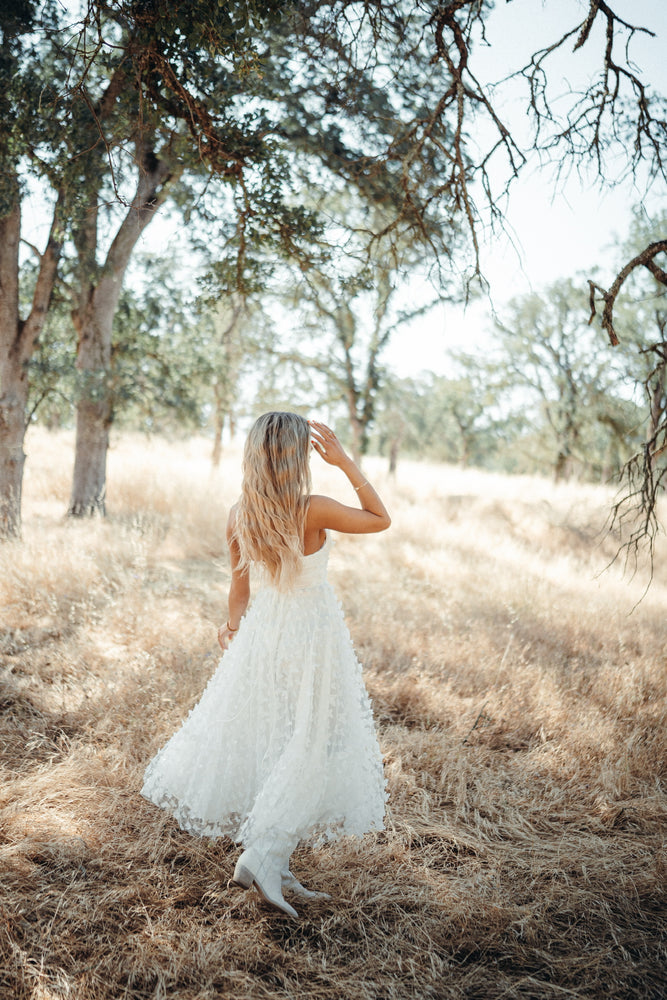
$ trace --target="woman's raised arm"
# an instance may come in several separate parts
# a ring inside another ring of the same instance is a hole
[[[344,472],[358,496],[361,509],[347,506],[329,497],[315,495],[311,497],[308,515],[308,530],[329,528],[346,533],[372,533],[385,530],[391,525],[391,519],[382,501],[374,488],[347,454],[334,433],[325,425],[315,421],[310,421],[313,447],[327,464],[338,467]]]

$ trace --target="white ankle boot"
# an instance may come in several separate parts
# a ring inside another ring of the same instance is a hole
[[[253,885],[266,902],[275,908],[294,918],[298,918],[298,912],[285,901],[282,895],[281,880],[281,864],[284,856],[281,852],[271,848],[261,851],[251,846],[242,853],[237,861],[233,877],[230,882],[245,889],[249,888]]]

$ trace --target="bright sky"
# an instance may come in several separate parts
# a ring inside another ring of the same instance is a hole
[[[602,191],[572,175],[563,188],[555,192],[552,172],[534,163],[513,187],[506,216],[516,249],[503,237],[483,248],[483,270],[490,285],[493,305],[498,312],[509,298],[544,287],[560,277],[568,277],[599,264],[612,281],[615,259],[611,248],[616,236],[623,238],[628,230],[630,208],[639,202],[641,193],[629,183]],[[535,49],[561,36],[566,27],[582,20],[589,3],[578,0],[513,0],[499,0],[486,32],[490,48],[474,52],[473,65],[482,55],[486,79],[498,79],[527,60]],[[467,308],[449,306],[398,335],[386,353],[386,360],[400,375],[414,375],[428,368],[446,375],[448,366],[444,351],[453,347],[469,349],[488,340],[490,324],[488,302],[479,302]],[[650,26],[658,37],[636,36],[629,51],[642,76],[657,91],[667,95],[667,0],[618,0],[612,5],[617,14],[633,24]],[[563,93],[595,70],[600,61],[604,39],[600,31],[591,38],[586,49],[568,57],[555,63],[554,82],[562,82]],[[505,116],[511,127],[525,128],[525,98],[505,107]],[[647,209],[667,205],[667,190],[654,185],[646,201]],[[574,58],[581,62],[583,77],[572,78]]]

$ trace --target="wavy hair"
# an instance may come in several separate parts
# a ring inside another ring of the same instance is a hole
[[[289,412],[270,412],[262,415],[254,423],[247,437],[243,459],[243,477],[241,497],[236,510],[234,533],[239,545],[241,567],[247,567],[254,562],[265,567],[272,582],[281,589],[289,589],[301,567],[305,521],[311,488],[309,457],[310,445],[310,428],[305,417]]]

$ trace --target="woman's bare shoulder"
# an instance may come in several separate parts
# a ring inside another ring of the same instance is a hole
[[[318,521],[321,516],[327,509],[332,499],[323,495],[311,494],[308,500],[308,504],[306,514],[306,525],[313,524]]]

